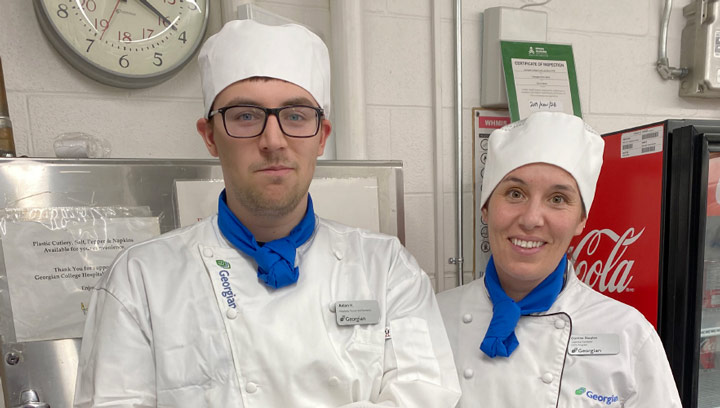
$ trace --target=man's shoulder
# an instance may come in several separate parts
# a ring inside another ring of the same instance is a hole
[[[364,259],[360,262],[371,263],[380,270],[394,270],[395,276],[400,278],[406,275],[400,272],[406,271],[408,277],[415,277],[421,270],[417,261],[403,245],[396,236],[376,232],[361,228],[350,226],[326,219],[319,218],[317,232],[312,247],[316,249],[327,247],[337,256],[349,259],[348,257],[358,260]]]
[[[140,257],[149,253],[156,258],[158,254],[167,253],[181,253],[184,248],[193,247],[200,243],[207,245],[217,241],[215,230],[216,216],[211,216],[201,220],[194,224],[169,231],[155,237],[129,246],[121,252],[120,257],[125,256],[129,258]]]
[[[379,241],[383,242],[392,241],[399,243],[399,239],[395,236],[373,231],[358,227],[351,226],[338,222],[320,217],[318,219],[319,229],[323,230],[327,233],[335,236],[339,239],[353,239],[371,241]]]

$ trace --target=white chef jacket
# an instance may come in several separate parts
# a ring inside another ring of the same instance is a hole
[[[413,257],[396,238],[349,227],[318,218],[313,236],[297,250],[296,263],[301,271],[297,284],[272,290],[257,278],[257,265],[250,257],[234,248],[221,236],[215,215],[190,227],[177,230],[131,247],[121,253],[94,290],[81,349],[74,407],[242,407],[253,408],[402,406],[407,407],[454,407],[461,394],[450,348],[430,282]],[[378,324],[341,326],[336,323],[335,301],[376,300],[380,313]]]
[[[653,326],[636,309],[601,294],[579,281],[571,267],[567,272],[565,286],[550,309],[546,312],[521,317],[514,331],[520,344],[509,357],[490,358],[479,349],[492,317],[493,307],[483,279],[438,294],[438,300],[453,350],[463,393],[458,407],[468,408],[483,407],[532,407],[537,408],[564,407],[681,407],[679,396],[662,344]],[[591,355],[593,351],[612,352],[614,348],[602,342],[612,342],[615,337],[617,354]],[[571,335],[584,337],[581,341],[571,341]]]

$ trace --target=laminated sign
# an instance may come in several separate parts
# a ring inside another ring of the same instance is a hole
[[[2,246],[5,271],[7,278],[15,333],[17,342],[81,337],[92,289],[107,270],[118,253],[127,246],[157,236],[160,232],[158,218],[150,216],[150,210],[119,211],[111,208],[43,208],[23,212],[18,216],[5,215],[2,219]]]
[[[574,59],[571,45],[526,42],[501,41],[501,49],[503,64],[503,69],[507,85],[508,107],[513,122],[525,118],[535,112],[541,111],[562,112],[582,117]]]

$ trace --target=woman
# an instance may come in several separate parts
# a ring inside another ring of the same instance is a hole
[[[660,340],[652,325],[635,309],[598,293],[578,280],[566,254],[571,239],[582,232],[592,203],[602,160],[604,141],[578,117],[561,113],[541,112],[491,133],[481,196],[482,218],[488,224],[490,246],[493,254],[488,263],[484,279],[439,294],[438,299],[454,353],[463,393],[459,407],[681,407],[676,387]]]

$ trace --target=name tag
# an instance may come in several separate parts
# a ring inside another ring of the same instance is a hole
[[[349,325],[365,325],[378,324],[380,315],[379,305],[376,300],[356,300],[354,301],[340,301],[335,303],[336,319],[337,324],[342,326]]]
[[[569,355],[615,355],[619,353],[619,336],[616,334],[589,334],[587,335],[573,335],[570,340]]]

